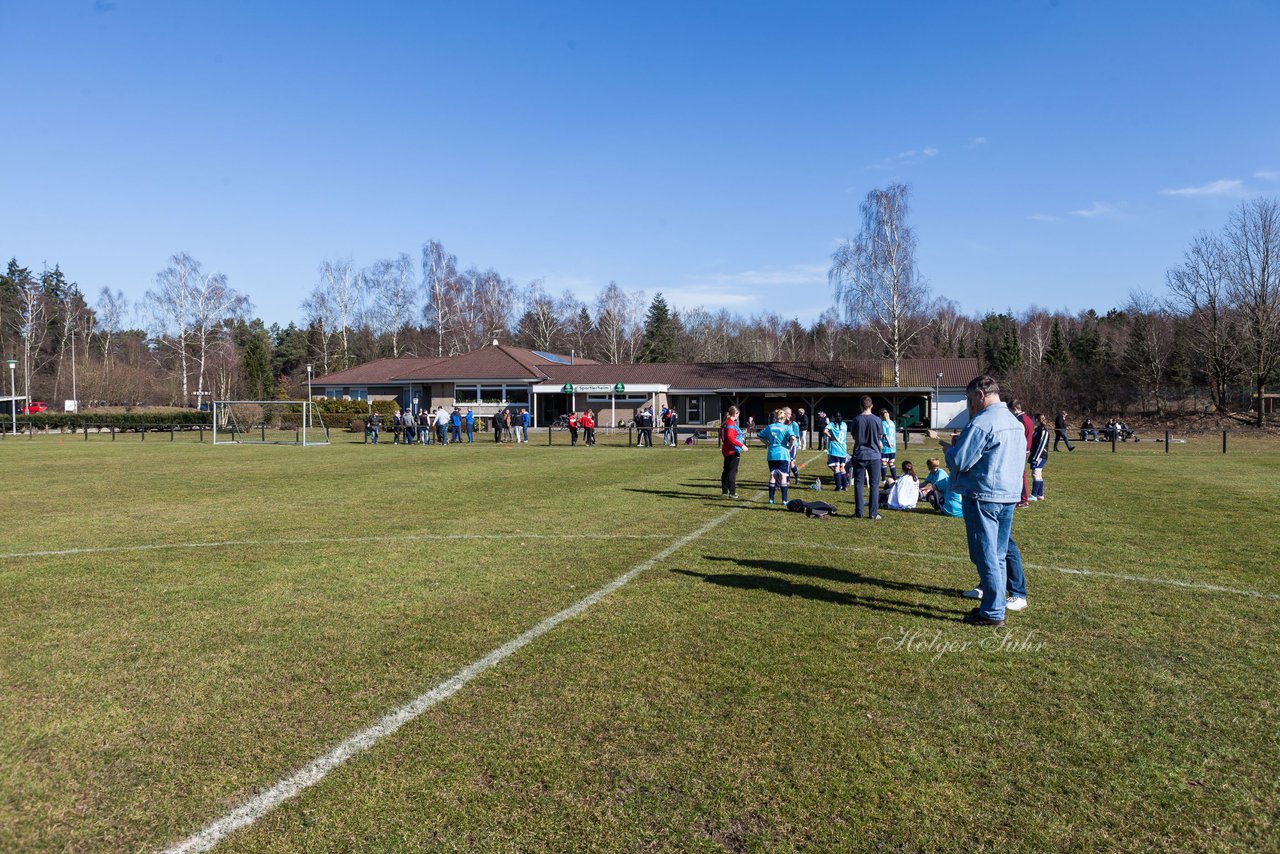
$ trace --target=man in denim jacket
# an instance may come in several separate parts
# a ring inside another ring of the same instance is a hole
[[[1004,624],[1007,583],[1006,559],[1009,555],[1014,507],[1020,499],[1026,448],[1023,426],[1001,401],[997,381],[987,374],[971,380],[966,389],[966,400],[970,422],[952,446],[943,441],[946,463],[951,470],[954,488],[960,491],[970,555],[978,570],[981,592],[980,606],[965,617],[965,622],[977,625],[1000,626]]]

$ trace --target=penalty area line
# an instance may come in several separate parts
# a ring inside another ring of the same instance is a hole
[[[623,573],[582,599],[551,616],[484,656],[459,670],[427,691],[388,713],[375,723],[351,736],[298,770],[207,825],[195,834],[165,850],[165,854],[187,854],[209,850],[235,831],[254,823],[279,805],[320,782],[332,771],[352,757],[369,749],[433,707],[456,693],[473,680],[535,640],[570,619],[579,616],[603,599],[668,557],[721,525],[745,508],[741,505],[730,509]]]

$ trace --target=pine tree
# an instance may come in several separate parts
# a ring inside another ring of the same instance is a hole
[[[1101,347],[1101,343],[1095,319],[1087,314],[1079,329],[1070,342],[1070,348],[1071,354],[1076,364],[1083,366],[1093,366],[1098,360]]]
[[[286,328],[282,329],[274,323],[270,330],[273,340],[271,363],[273,378],[277,382],[283,377],[291,375],[305,364],[307,353],[307,334],[291,322]]]
[[[269,351],[270,343],[267,332],[262,329],[254,329],[249,332],[243,348],[242,360],[248,395],[252,400],[271,400],[275,391],[275,381],[272,371],[272,361]]]
[[[1055,318],[1052,327],[1050,344],[1044,356],[1044,363],[1060,373],[1065,372],[1069,366],[1070,360],[1070,355],[1065,336],[1062,331],[1059,319]]]
[[[676,323],[663,296],[660,291],[655,296],[649,307],[645,322],[643,343],[639,359],[640,363],[661,363],[674,361],[676,354]]]

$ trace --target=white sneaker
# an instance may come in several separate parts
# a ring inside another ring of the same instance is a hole
[[[1008,611],[1020,611],[1026,609],[1028,606],[1028,602],[1026,598],[1022,597],[1010,597],[1006,599],[1005,608]]]
[[[963,598],[976,599],[981,599],[982,591],[980,587],[975,587],[974,589],[965,591],[961,594]]]

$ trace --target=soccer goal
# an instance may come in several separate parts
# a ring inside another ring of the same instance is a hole
[[[212,403],[213,444],[246,444],[329,445],[329,432],[314,402],[302,400],[245,401],[236,400],[217,400]]]

